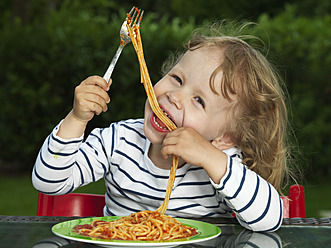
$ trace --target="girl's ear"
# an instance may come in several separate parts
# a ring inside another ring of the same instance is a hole
[[[235,145],[232,140],[230,136],[226,133],[221,136],[218,137],[211,142],[211,144],[215,147],[220,150],[226,150],[231,148],[235,146]]]

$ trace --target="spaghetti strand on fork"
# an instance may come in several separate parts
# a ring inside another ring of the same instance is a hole
[[[139,61],[141,77],[141,82],[144,86],[149,102],[153,111],[158,118],[165,124],[169,131],[175,130],[178,127],[170,120],[159,106],[158,102],[153,89],[146,63],[144,56],[139,26],[134,23],[138,22],[136,18],[133,25],[131,26],[127,24],[127,28],[128,30]],[[169,201],[174,182],[179,159],[178,156],[173,156],[173,160],[168,181],[165,198],[161,206],[156,210],[164,214],[168,206]],[[132,19],[129,14],[127,18],[131,19],[128,23],[131,23]]]

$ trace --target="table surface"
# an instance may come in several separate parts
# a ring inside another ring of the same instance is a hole
[[[185,248],[202,247],[262,247],[274,248],[285,247],[298,247],[302,248],[309,247],[331,247],[331,218],[318,219],[310,218],[303,219],[299,218],[295,219],[284,219],[282,227],[278,231],[271,233],[257,233],[246,230],[239,225],[235,219],[205,218],[200,220],[211,223],[220,227],[222,231],[220,236],[207,242],[186,245],[176,246]],[[27,216],[0,216],[0,247],[4,247],[9,248],[14,247],[53,248],[57,247],[70,248],[78,248],[98,247],[91,244],[81,243],[63,239],[54,235],[51,230],[52,226],[58,223],[74,219],[76,217],[49,217]]]

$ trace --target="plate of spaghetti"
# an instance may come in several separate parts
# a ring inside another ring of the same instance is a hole
[[[56,235],[66,239],[82,242],[95,244],[104,247],[169,247],[184,244],[195,243],[209,240],[217,237],[221,232],[220,228],[211,224],[194,220],[179,218],[173,218],[159,212],[146,210],[123,217],[119,216],[97,217],[85,218],[62,222],[52,227],[52,232]]]

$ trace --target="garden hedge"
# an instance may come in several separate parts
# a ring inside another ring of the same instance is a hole
[[[71,108],[74,88],[89,75],[103,75],[119,44],[119,29],[125,17],[124,10],[113,16],[95,15],[88,11],[75,12],[71,9],[63,8],[53,13],[41,23],[35,22],[24,25],[18,21],[1,27],[0,36],[0,83],[1,115],[0,128],[1,132],[0,161],[2,170],[9,170],[15,163],[22,172],[31,170],[41,144],[51,130]],[[265,42],[270,59],[275,61],[288,87],[292,102],[293,125],[300,146],[311,167],[314,176],[330,175],[328,156],[331,152],[330,137],[331,132],[330,117],[331,107],[329,103],[331,88],[330,80],[331,56],[331,15],[311,18],[297,16],[295,9],[289,7],[282,13],[274,17],[262,15],[253,29],[254,33],[262,37]],[[89,126],[89,130],[96,126],[106,126],[111,122],[126,118],[142,117],[145,95],[140,82],[138,63],[131,43],[125,48],[113,74],[113,84],[110,91],[112,101],[107,112],[93,119]],[[188,38],[194,28],[194,20],[183,23],[178,18],[171,19],[146,12],[141,29],[146,60],[153,83],[160,79],[160,70],[162,63],[170,53],[179,49]]]

